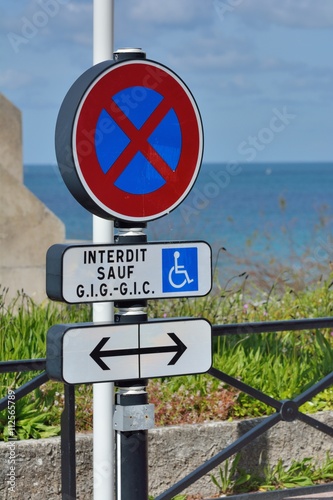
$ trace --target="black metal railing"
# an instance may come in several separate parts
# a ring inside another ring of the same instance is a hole
[[[299,420],[333,438],[333,428],[299,411],[299,407],[319,393],[333,384],[333,371],[294,399],[285,401],[279,401],[231,376],[213,367],[207,372],[214,377],[232,386],[275,409],[276,413],[264,418],[254,427],[245,433],[230,445],[214,456],[156,498],[155,500],[169,500],[229,458],[281,421],[290,421]],[[271,333],[329,328],[333,327],[333,318],[316,318],[312,319],[306,319],[235,324],[213,326],[213,337],[229,335]]]
[[[319,393],[333,384],[333,371],[302,393],[291,400],[279,401],[266,394],[223,372],[213,367],[207,372],[212,376],[266,404],[277,411],[273,414],[264,418],[256,425],[227,447],[222,450],[163,493],[157,496],[155,500],[169,500],[236,453],[240,451],[247,445],[281,421],[289,421],[299,420],[333,438],[333,428],[314,418],[299,411],[299,407]],[[64,385],[65,404],[61,419],[61,464],[62,500],[76,500],[75,423],[75,391],[74,386]],[[229,335],[269,333],[288,331],[294,331],[320,329],[333,327],[333,318],[316,318],[314,319],[304,319],[268,322],[219,325],[213,325],[213,337]],[[0,362],[0,373],[34,371],[45,370],[46,363],[45,359],[25,360]],[[16,390],[14,399],[18,400],[49,380],[48,375],[44,371]],[[0,399],[0,411],[6,410],[8,402],[8,396]]]
[[[74,386],[64,385],[64,407],[61,418],[61,470],[62,492],[62,500],[76,500],[76,468],[75,445],[75,390]],[[12,361],[0,362],[0,373],[26,372],[44,370],[43,372],[15,390],[15,401],[17,401],[42,385],[48,381],[49,377],[45,371],[46,363],[46,359],[36,359]],[[8,396],[4,396],[0,401],[0,411],[6,410],[8,404]]]

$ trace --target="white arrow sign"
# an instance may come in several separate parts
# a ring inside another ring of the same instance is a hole
[[[49,331],[47,337],[47,356],[46,369],[48,374],[51,378],[71,384],[90,383],[134,379],[159,377],[198,373],[204,373],[210,369],[212,362],[212,340],[210,323],[204,319],[181,319],[159,320],[136,324],[117,324],[105,325],[89,323],[74,325],[55,325]]]
[[[46,267],[47,271],[46,290],[49,298],[70,303],[75,303],[180,297],[199,296],[206,295],[211,290],[212,282],[211,257],[211,248],[206,242],[168,242],[166,243],[156,243],[121,245],[79,245],[75,246],[55,245],[48,250]]]
[[[90,354],[93,360],[104,370],[110,370],[110,367],[104,362],[102,358],[106,358],[124,356],[142,356],[145,354],[175,353],[167,365],[174,365],[185,351],[187,348],[175,333],[170,332],[167,334],[174,343],[173,345],[158,346],[117,349],[102,350],[103,348],[110,339],[110,337],[103,337],[102,339]]]

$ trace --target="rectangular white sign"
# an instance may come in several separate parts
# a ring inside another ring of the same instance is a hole
[[[75,246],[55,245],[49,249],[47,257],[47,293],[50,298],[71,303],[75,303],[180,297],[203,296],[211,291],[212,281],[211,248],[206,242],[166,242],[162,243],[132,244],[128,245],[81,245]]]
[[[168,320],[155,320],[137,324],[119,324],[103,325],[99,324],[65,325],[55,325],[49,331],[47,337],[47,355],[46,370],[50,377],[70,384],[91,383],[122,380],[171,376],[206,372],[210,369],[212,362],[212,339],[210,323],[206,319],[178,318]]]

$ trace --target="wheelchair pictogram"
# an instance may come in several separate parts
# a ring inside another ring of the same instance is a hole
[[[162,250],[162,274],[163,292],[167,292],[178,291],[182,292],[198,290],[198,265],[197,248],[166,248]]]
[[[170,284],[175,288],[181,288],[187,283],[192,283],[194,280],[189,277],[187,270],[186,270],[184,265],[180,265],[178,262],[180,256],[180,252],[175,250],[174,255],[174,266],[170,269],[168,277]],[[181,276],[182,277],[180,283],[179,280],[179,276]]]

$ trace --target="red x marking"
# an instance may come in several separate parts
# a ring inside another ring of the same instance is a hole
[[[113,103],[109,113],[130,140],[129,144],[125,148],[109,170],[107,174],[108,180],[114,184],[118,178],[125,169],[136,154],[140,151],[165,180],[166,180],[172,171],[169,166],[154,148],[149,144],[148,139],[152,133],[169,111],[172,108],[164,97],[163,99],[151,114],[139,130],[135,126],[116,103]]]

